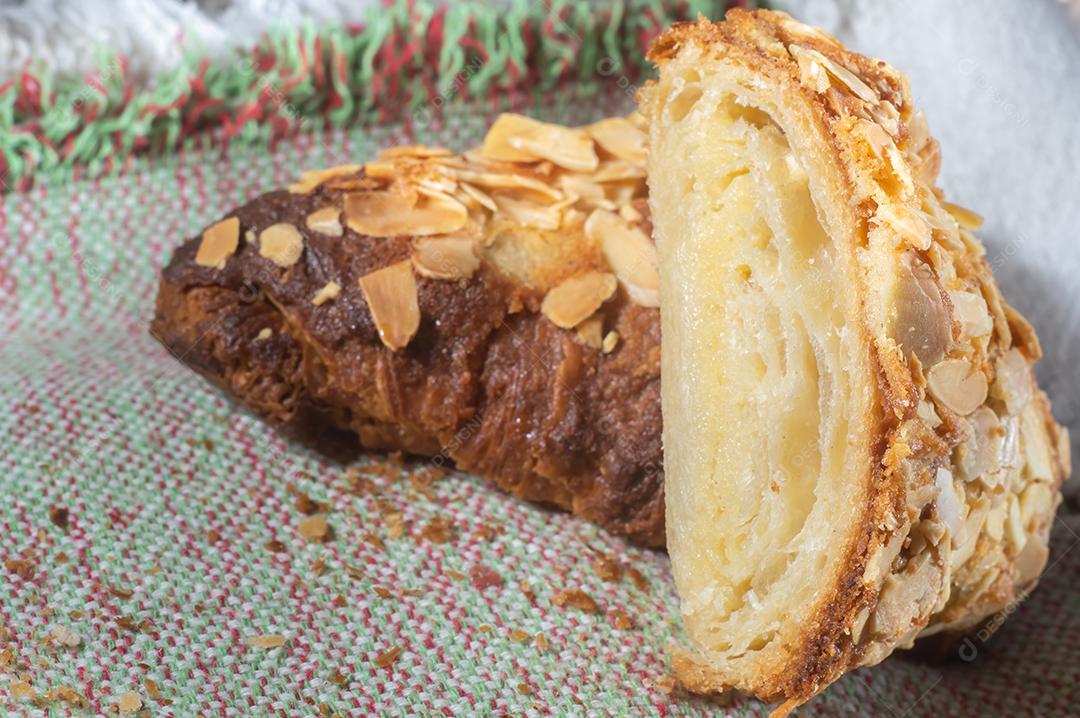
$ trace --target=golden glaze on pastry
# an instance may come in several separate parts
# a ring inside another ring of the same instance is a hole
[[[947,203],[935,185],[940,151],[912,104],[906,78],[884,62],[854,54],[824,33],[776,12],[735,10],[723,21],[678,24],[657,40],[649,54],[661,71],[640,97],[650,128],[649,191],[661,269],[662,359],[668,546],[692,649],[674,656],[679,677],[693,691],[745,690],[788,711],[854,667],[876,663],[921,635],[970,627],[1031,589],[1046,563],[1048,533],[1069,466],[1068,440],[1034,381],[1031,365],[1041,354],[1033,329],[1002,298],[973,230],[979,218]]]

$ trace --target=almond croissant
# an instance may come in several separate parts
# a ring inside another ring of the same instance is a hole
[[[645,136],[639,117],[613,118],[576,130],[505,114],[493,126],[480,149],[461,155],[422,146],[391,148],[367,164],[309,172],[287,191],[271,192],[230,213],[178,249],[162,276],[152,331],[173,352],[264,417],[282,425],[334,426],[355,432],[363,446],[433,456],[487,477],[516,496],[560,507],[643,544],[662,545],[664,538],[660,435],[658,281],[644,195]]]
[[[831,37],[779,13],[732,11],[725,22],[680,23],[657,40],[650,53],[661,72],[640,98],[650,129],[649,198],[660,261],[664,437],[668,546],[692,650],[676,654],[677,674],[694,691],[742,689],[789,710],[853,668],[876,663],[921,635],[968,628],[1026,595],[1047,563],[1047,539],[1069,464],[1067,434],[1053,419],[1031,369],[1041,350],[1032,327],[1003,300],[973,230],[979,218],[944,201],[935,183],[940,153],[911,99],[906,78],[887,64],[852,53]]]

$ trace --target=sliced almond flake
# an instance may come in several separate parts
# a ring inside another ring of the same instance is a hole
[[[980,228],[984,221],[982,216],[968,209],[956,204],[945,201],[942,203],[944,207],[956,220],[960,227],[970,231],[974,231]]]
[[[592,140],[584,130],[545,124],[525,134],[509,138],[509,144],[515,149],[531,154],[539,159],[547,160],[558,166],[574,171],[593,171],[600,163]]]
[[[514,113],[504,113],[498,117],[490,129],[480,149],[482,156],[495,160],[514,162],[548,161],[567,169],[583,171],[590,171],[596,168],[598,160],[592,140],[584,130],[543,123]]]
[[[619,216],[631,224],[638,224],[643,220],[643,216],[633,205],[628,203],[621,206],[618,211]]]
[[[312,299],[312,303],[319,306],[338,297],[341,291],[341,286],[332,281],[326,284],[316,292]]]
[[[466,182],[460,182],[459,186],[462,191],[477,202],[482,206],[492,212],[497,212],[498,209],[493,199],[487,194],[478,188]]]
[[[311,231],[328,236],[342,236],[343,232],[343,228],[340,221],[340,210],[332,206],[327,206],[315,211],[308,215],[305,221],[306,225]]]
[[[581,198],[592,200],[602,200],[606,197],[603,187],[592,179],[591,175],[582,175],[567,173],[560,176],[558,181],[563,192],[567,195],[572,195]]]
[[[414,240],[411,260],[418,273],[424,276],[438,279],[457,280],[471,278],[480,265],[480,259],[476,252],[476,241],[469,237],[432,237]]]
[[[913,248],[926,251],[929,247],[932,240],[930,226],[923,217],[922,213],[916,212],[901,204],[884,204],[878,206],[871,220],[874,225],[887,227],[893,231],[900,241]]]
[[[394,351],[406,346],[418,330],[420,321],[417,287],[410,260],[405,260],[367,274],[359,279],[360,286],[383,344]]]
[[[456,174],[459,181],[466,182],[490,190],[506,189],[531,190],[552,201],[558,201],[563,199],[563,194],[557,189],[535,178],[522,174],[516,174],[501,172],[483,172],[472,170],[458,170]]]
[[[966,359],[945,359],[932,366],[927,375],[928,387],[933,396],[950,409],[960,415],[969,415],[986,400],[989,387],[985,374],[977,370]]]
[[[541,304],[541,312],[557,326],[568,329],[573,328],[595,312],[606,301],[613,295],[617,286],[617,281],[614,275],[605,272],[589,271],[567,279],[549,291]]]
[[[630,225],[618,215],[604,210],[595,210],[586,221],[584,229],[586,237],[600,248],[610,268],[624,285],[633,300],[643,306],[659,307],[659,297],[658,254],[655,245],[640,227]]]
[[[289,192],[296,194],[306,194],[324,182],[344,175],[357,173],[362,169],[362,165],[348,164],[323,169],[303,171],[299,182],[289,186]]]
[[[981,294],[965,291],[949,291],[948,294],[954,310],[954,317],[961,324],[961,329],[966,336],[973,338],[989,334],[993,328],[993,321],[986,303]]]
[[[579,342],[588,347],[595,349],[601,349],[603,342],[603,317],[599,312],[581,322],[576,329],[577,338]]]
[[[385,148],[379,155],[380,159],[390,159],[400,157],[405,157],[426,158],[452,155],[451,151],[445,148],[422,145],[407,145]]]
[[[52,628],[49,633],[49,639],[54,645],[70,648],[76,648],[81,644],[82,640],[81,636],[66,626],[57,625]]]
[[[614,156],[632,163],[644,165],[647,159],[647,139],[644,132],[628,120],[624,118],[608,118],[583,128],[599,146]]]
[[[223,269],[228,258],[234,254],[238,246],[239,238],[239,219],[235,217],[229,217],[210,226],[203,232],[201,241],[195,257],[196,265]]]
[[[137,693],[130,691],[118,696],[116,703],[117,707],[120,713],[130,713],[136,711],[143,707],[143,702]]]
[[[391,159],[378,159],[369,161],[364,164],[364,169],[366,176],[381,180],[392,180],[397,178],[400,173],[400,169],[398,161]]]
[[[591,175],[592,180],[599,183],[617,182],[627,180],[642,179],[646,178],[646,170],[644,166],[620,160],[613,160],[602,163],[598,170]]]
[[[295,264],[299,259],[303,251],[303,237],[294,225],[286,223],[278,223],[265,228],[259,235],[259,254],[269,259],[279,267],[287,268]]]
[[[458,201],[450,197],[429,192],[424,195],[393,188],[389,190],[346,195],[344,212],[347,226],[358,233],[372,237],[415,236],[452,233],[463,227],[468,218],[467,209]]]
[[[602,348],[603,354],[608,354],[612,352],[617,345],[619,338],[619,334],[615,331],[610,331],[603,337]]]
[[[251,636],[245,640],[251,647],[262,649],[271,649],[279,647],[285,644],[287,640],[285,636],[274,634]]]
[[[845,67],[827,57],[819,51],[793,44],[788,47],[791,54],[799,63],[801,68],[804,61],[802,57],[808,57],[818,62],[836,79],[862,100],[872,105],[878,105],[878,95],[856,75]]]
[[[322,542],[329,534],[330,528],[327,522],[325,514],[320,513],[305,517],[298,525],[298,532],[304,539],[314,542]]]
[[[542,205],[497,194],[494,199],[499,210],[517,223],[525,227],[548,230],[556,230],[561,226],[562,214],[562,207],[558,205]]]

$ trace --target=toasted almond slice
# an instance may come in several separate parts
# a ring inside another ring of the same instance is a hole
[[[478,188],[466,182],[460,182],[459,186],[462,191],[485,208],[494,213],[498,211],[497,206],[494,201],[489,195]]]
[[[316,292],[312,299],[312,303],[319,306],[338,297],[341,291],[341,286],[332,281],[326,284]]]
[[[566,169],[582,171],[593,171],[597,166],[598,160],[592,140],[586,132],[577,128],[570,128],[540,122],[524,116],[511,113],[504,113],[498,117],[486,136],[480,152],[487,159],[514,162],[527,162],[547,160]]]
[[[567,195],[573,195],[581,199],[596,200],[602,200],[606,197],[603,187],[593,180],[591,176],[567,173],[560,176],[558,181],[563,192]]]
[[[257,635],[248,637],[247,642],[250,646],[263,649],[270,649],[279,647],[285,644],[287,640],[284,636],[277,634],[268,634],[264,635]]]
[[[981,294],[965,291],[948,291],[950,302],[954,309],[954,316],[959,323],[964,334],[969,337],[979,337],[990,333],[993,328],[993,320],[990,314],[986,303]]]
[[[947,201],[943,203],[944,208],[953,216],[961,227],[970,231],[976,231],[983,223],[983,217],[972,211],[959,205],[951,203]]]
[[[367,177],[383,180],[392,180],[398,177],[401,173],[398,161],[394,159],[383,159],[378,159],[369,161],[364,164],[364,170]]]
[[[602,343],[602,350],[604,354],[608,354],[612,352],[617,345],[619,338],[619,334],[614,330],[608,332],[604,337]]]
[[[584,345],[594,349],[601,349],[603,342],[603,317],[600,313],[596,313],[583,321],[577,326],[576,331],[578,341]]]
[[[554,201],[563,200],[563,194],[557,189],[535,178],[522,174],[516,174],[501,172],[465,170],[456,170],[457,179],[490,190],[530,190],[538,194],[542,198]],[[518,192],[523,196],[527,196],[527,192]]]
[[[322,169],[304,171],[299,182],[289,186],[289,192],[296,194],[306,194],[328,180],[347,174],[354,174],[362,169],[362,165],[348,164]]]
[[[359,279],[360,286],[383,344],[394,351],[406,346],[418,330],[420,319],[416,281],[413,272],[411,261],[405,260],[367,274]]]
[[[389,159],[401,157],[425,158],[449,156],[453,154],[446,148],[422,145],[409,145],[405,146],[396,146],[383,149],[379,155],[380,159]]]
[[[528,133],[509,138],[509,144],[516,149],[529,153],[538,158],[549,161],[560,167],[574,171],[594,171],[600,162],[591,137],[583,130],[545,124]]]
[[[229,257],[233,255],[238,247],[239,237],[239,219],[235,217],[230,217],[214,224],[204,230],[200,244],[196,254],[195,261],[197,265],[223,269]]]
[[[468,237],[431,237],[414,240],[413,245],[412,262],[418,273],[424,276],[439,279],[457,280],[470,278],[480,265],[480,259],[475,250],[475,241]]]
[[[558,204],[541,205],[525,200],[520,200],[502,195],[495,195],[494,199],[500,211],[522,226],[550,230],[555,230],[560,227],[562,216],[562,205]]]
[[[618,211],[619,216],[631,224],[638,224],[643,220],[643,216],[633,205],[628,203],[621,206]]]
[[[878,206],[871,220],[874,225],[886,227],[893,231],[900,241],[915,249],[927,250],[931,244],[932,238],[930,226],[920,213],[916,213],[904,205],[896,204],[884,204]]]
[[[343,228],[340,222],[340,210],[333,206],[327,206],[313,212],[306,217],[306,225],[311,231],[330,236],[341,236],[343,233]]]
[[[624,285],[633,300],[642,306],[659,307],[659,283],[657,250],[651,239],[637,226],[632,226],[619,216],[609,211],[595,210],[585,222],[584,230],[587,238],[600,248],[610,268]]]
[[[287,223],[278,223],[265,228],[259,235],[259,251],[260,255],[269,259],[281,268],[288,268],[297,262],[303,252],[303,239],[296,227]]]
[[[988,383],[985,374],[977,370],[966,359],[945,359],[932,366],[927,376],[928,387],[933,396],[950,409],[960,415],[969,415],[987,399]]]
[[[645,165],[647,157],[647,139],[644,132],[625,118],[608,118],[586,127],[585,130],[599,146],[616,157],[635,164]]]
[[[600,183],[607,183],[635,179],[644,179],[646,175],[645,166],[632,163],[622,160],[611,160],[602,163],[592,177],[593,181]]]
[[[461,228],[468,219],[467,209],[459,202],[451,197],[424,190],[425,194],[421,195],[395,189],[346,195],[344,212],[348,227],[361,234],[374,237],[407,236],[419,236],[451,233]]]
[[[576,326],[595,312],[606,301],[613,295],[617,286],[617,281],[614,275],[605,272],[589,271],[567,279],[549,291],[541,304],[541,312],[557,326],[568,329]]]
[[[827,72],[844,85],[854,94],[864,101],[872,105],[877,105],[879,100],[877,94],[856,75],[849,70],[830,59],[819,51],[793,44],[788,47],[791,54],[799,63],[801,68],[806,58],[814,60],[821,64]],[[828,89],[827,85],[824,89],[817,89],[818,93]]]

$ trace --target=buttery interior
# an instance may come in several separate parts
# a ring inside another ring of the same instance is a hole
[[[653,129],[649,179],[653,219],[661,257],[665,450],[669,547],[688,634],[701,651],[737,671],[789,646],[805,618],[825,600],[862,488],[849,472],[866,466],[858,437],[864,428],[853,425],[861,370],[859,333],[844,326],[853,302],[838,243],[828,237],[801,154],[792,150],[772,111],[752,105],[742,87],[703,81],[690,69],[660,81],[661,125]]]

